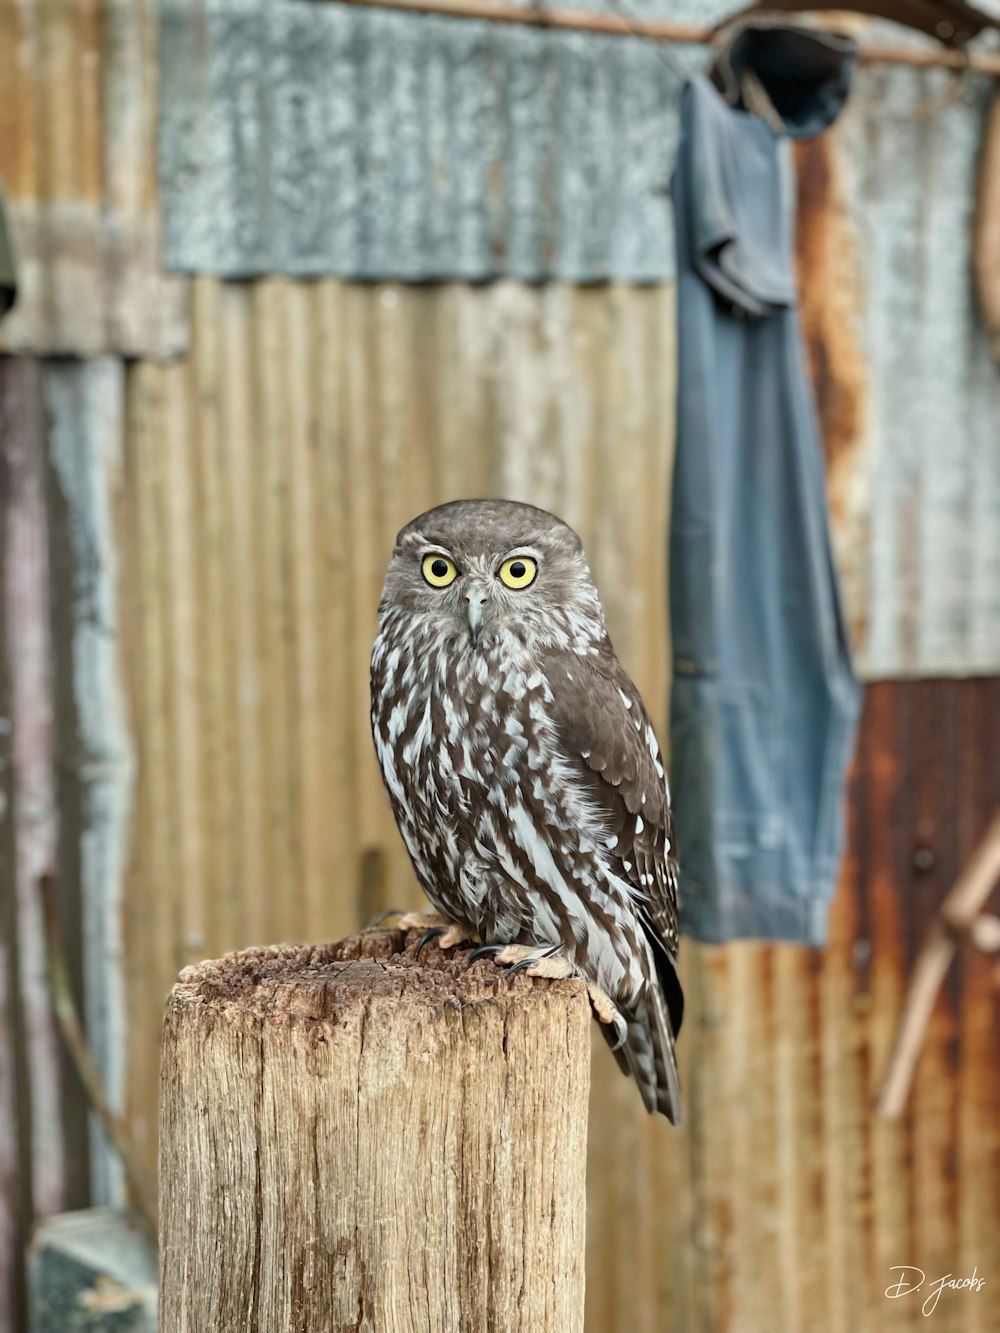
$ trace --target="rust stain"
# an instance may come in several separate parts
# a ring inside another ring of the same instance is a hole
[[[869,605],[866,568],[858,563],[857,552],[871,548],[864,483],[868,403],[867,369],[862,337],[863,298],[855,239],[837,145],[836,129],[816,139],[796,144],[797,210],[796,267],[801,326],[823,445],[833,540],[844,580],[844,592],[853,643],[859,648],[867,642]]]
[[[1000,88],[994,94],[981,147],[974,225],[974,267],[977,297],[994,358],[1000,363]]]
[[[796,263],[802,327],[817,404],[832,497],[836,501],[835,480],[861,445],[865,411],[866,387],[865,363],[859,336],[861,308],[846,203],[836,161],[833,133],[796,145],[797,189]]]

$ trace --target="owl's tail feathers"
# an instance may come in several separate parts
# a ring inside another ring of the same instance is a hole
[[[627,1037],[625,1042],[614,1054],[623,1072],[633,1076],[648,1112],[664,1114],[676,1127],[680,1125],[682,1117],[680,1085],[676,1062],[674,1033],[667,1005],[660,988],[656,984],[649,986],[636,1006],[622,1011],[627,1023]],[[602,1024],[601,1029],[612,1046],[615,1039],[613,1030]]]

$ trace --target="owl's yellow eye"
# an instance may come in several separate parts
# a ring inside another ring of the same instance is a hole
[[[424,580],[434,588],[445,588],[455,581],[458,575],[457,567],[451,559],[441,554],[432,552],[424,557],[421,568]]]
[[[517,555],[509,558],[501,565],[499,572],[500,579],[508,588],[519,590],[527,588],[534,580],[537,574],[537,562],[527,555]]]

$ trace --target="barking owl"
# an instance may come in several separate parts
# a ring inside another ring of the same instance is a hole
[[[478,938],[499,963],[522,967],[535,976],[581,976],[621,1068],[636,1078],[646,1108],[679,1123],[680,1101],[674,1042],[682,1020],[683,998],[677,974],[677,880],[668,787],[660,751],[643,701],[615,655],[580,540],[566,524],[543,510],[517,503],[484,500],[447,503],[414,519],[399,533],[385,581],[371,666],[373,736],[389,798],[421,885],[436,910],[442,946]]]

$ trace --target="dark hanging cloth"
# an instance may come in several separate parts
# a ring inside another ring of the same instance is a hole
[[[845,779],[860,705],[829,539],[820,436],[803,356],[794,285],[790,158],[782,139],[814,136],[831,123],[845,102],[855,59],[855,44],[845,37],[762,22],[739,30],[708,77],[693,78],[682,94],[680,142],[674,182],[678,259],[679,378],[677,450],[672,495],[670,578],[674,677],[671,700],[671,773],[681,871],[682,925],[689,934],[707,942],[747,936],[822,943],[841,853]]]

